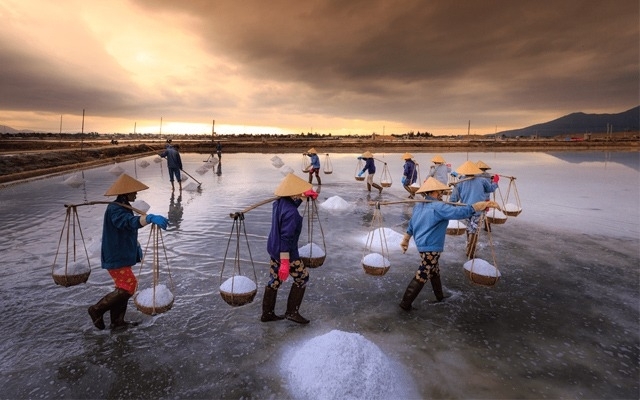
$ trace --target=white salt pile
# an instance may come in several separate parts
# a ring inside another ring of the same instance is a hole
[[[124,169],[119,166],[120,165],[115,164],[115,165],[111,167],[108,171],[108,172],[113,174],[116,175],[120,175],[123,171],[124,173]]]
[[[466,271],[472,272],[475,274],[490,277],[500,277],[501,275],[500,271],[494,266],[488,262],[482,259],[475,258],[465,262],[463,266]]]
[[[182,173],[181,175],[181,179],[180,179],[182,183],[183,183],[190,179],[189,178],[186,174]]]
[[[137,200],[133,202],[132,201],[131,206],[134,208],[138,210],[142,211],[143,215],[144,213],[145,215],[150,208],[150,205],[144,201],[142,200]]]
[[[66,265],[55,265],[53,269],[53,275],[79,275],[84,274],[90,271],[90,268],[87,261],[85,256],[85,260],[82,261],[70,262]],[[64,264],[64,260],[60,261]]]
[[[138,292],[135,301],[140,305],[146,307],[165,307],[169,305],[173,302],[174,297],[170,290],[163,284],[155,285],[155,303],[154,300],[154,288],[148,288]]]
[[[322,203],[321,202],[320,207],[324,210],[332,212],[336,212],[351,211],[355,208],[355,205],[349,203],[343,199],[339,196],[332,196]]]
[[[452,230],[461,229],[466,229],[466,225],[459,220],[449,220],[448,224],[447,229],[454,229]]]
[[[516,204],[510,203],[508,203],[504,205],[504,211],[509,212],[518,212],[522,210],[520,206],[519,208]]]
[[[369,232],[367,237],[363,238],[363,243],[368,246],[373,251],[381,252],[392,251],[402,251],[400,245],[404,235],[389,228],[379,228]],[[415,245],[412,238],[410,242],[410,247],[411,244]],[[386,241],[386,248],[384,245]]]
[[[363,257],[362,264],[375,268],[386,268],[390,266],[389,260],[380,254],[376,253],[370,253]]]
[[[153,159],[154,163],[160,163],[162,162],[162,158],[159,156],[157,156]]]
[[[307,244],[303,246],[298,249],[300,257],[304,257],[308,258],[313,257],[323,257],[325,256],[325,252],[323,248],[316,244],[312,242]]]
[[[508,218],[507,217],[504,213],[499,210],[492,208],[486,213],[486,216],[497,220],[505,220]]]
[[[64,184],[71,187],[76,188],[77,188],[83,185],[85,181],[81,176],[77,174],[73,174],[68,178],[63,181]]]
[[[286,166],[280,170],[281,174],[285,176],[291,173],[293,174],[295,172],[292,167]]]
[[[208,172],[210,168],[205,165],[202,165],[202,166],[196,169],[196,171],[199,175],[203,175],[207,173]]]
[[[243,294],[250,293],[258,289],[254,281],[245,276],[240,275],[236,275],[224,281],[220,287],[220,291],[228,293],[239,294]]]
[[[317,399],[321,400],[338,399],[365,399],[369,400],[386,399],[416,399],[420,397],[406,370],[400,365],[387,357],[375,344],[359,334],[333,330],[328,333],[311,339],[299,346],[292,348],[285,356],[281,364],[281,369],[288,386],[291,397],[295,399]]]
[[[284,164],[284,162],[277,156],[275,156],[271,158],[272,164],[275,168],[281,168]]]
[[[138,164],[140,167],[145,168],[149,166],[150,164],[149,162],[145,160],[141,160]]]
[[[198,190],[198,184],[195,183],[195,182],[191,182],[189,183],[183,187],[183,190],[193,192]]]

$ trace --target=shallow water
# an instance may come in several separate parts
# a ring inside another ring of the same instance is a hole
[[[284,175],[270,163],[271,154],[223,154],[221,175],[195,173],[206,157],[199,154],[183,154],[185,170],[202,183],[200,191],[171,192],[165,163],[154,163],[151,156],[145,169],[132,160],[118,165],[151,188],[137,196],[151,206],[149,213],[169,215],[171,226],[162,234],[169,264],[161,263],[160,281],[174,285],[175,304],[169,312],[152,317],[140,313],[130,301],[127,317],[141,322],[140,327],[118,334],[95,330],[85,309],[113,288],[110,276],[99,267],[100,242],[104,204],[77,207],[93,270],[87,284],[66,288],[54,285],[51,270],[65,216],[65,204],[109,200],[102,195],[116,178],[108,166],[83,171],[84,185],[75,189],[62,183],[69,175],[36,180],[0,189],[0,208],[5,230],[0,240],[2,323],[0,327],[0,383],[4,398],[295,398],[299,392],[282,372],[282,361],[308,340],[334,330],[358,333],[377,345],[391,361],[401,364],[421,398],[639,398],[639,278],[640,206],[638,153],[583,152],[579,153],[442,153],[455,168],[467,159],[484,161],[493,167],[492,172],[514,176],[523,212],[494,227],[490,237],[482,231],[478,256],[496,263],[503,277],[493,289],[472,284],[463,276],[464,236],[448,236],[441,259],[442,281],[451,298],[440,304],[429,303],[434,296],[427,285],[414,304],[418,309],[407,314],[397,305],[418,264],[419,254],[390,248],[391,270],[380,278],[365,274],[360,264],[368,231],[376,227],[370,200],[395,201],[407,197],[399,182],[403,165],[399,153],[375,155],[388,164],[395,183],[381,194],[367,194],[364,183],[353,180],[357,154],[331,154],[334,172],[323,177],[318,203],[337,195],[356,207],[350,212],[319,212],[327,250],[325,265],[311,270],[311,279],[300,312],[313,321],[306,327],[287,321],[264,323],[259,322],[261,298],[268,273],[266,243],[271,209],[268,203],[244,215],[250,254],[242,235],[242,272],[257,279],[258,293],[253,303],[235,308],[224,303],[217,288],[233,271],[233,261],[223,259],[233,224],[228,214],[269,198]],[[385,227],[402,232],[411,213],[410,204],[381,206]],[[142,290],[152,284],[150,265],[134,266]],[[279,154],[285,164],[301,175],[301,155]],[[432,154],[416,153],[424,180]],[[290,279],[280,292],[276,312],[284,312]],[[149,229],[140,230],[139,241],[146,247]],[[500,180],[502,196],[506,196],[507,178]],[[378,160],[378,177],[384,164]]]

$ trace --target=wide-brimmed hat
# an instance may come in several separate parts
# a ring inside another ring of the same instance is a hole
[[[433,157],[431,161],[434,163],[444,163],[446,162],[444,158],[440,155],[437,155]]]
[[[114,196],[116,195],[132,193],[144,190],[149,188],[148,186],[139,181],[124,173],[118,177],[118,178],[104,194],[106,196]]]
[[[373,158],[373,154],[369,151],[365,151],[362,155],[361,157],[364,158]]]
[[[300,195],[313,187],[310,183],[291,173],[289,173],[281,182],[274,192],[275,195],[280,197]]]
[[[470,161],[467,161],[455,170],[457,173],[463,175],[477,175],[482,173],[482,169],[481,171],[474,163]]]
[[[402,159],[404,160],[408,160],[413,158],[413,155],[407,152],[406,152],[402,155]]]
[[[306,152],[309,154],[317,154],[317,152],[315,148],[311,148]]]
[[[491,167],[487,164],[480,160],[476,163],[476,164],[478,168],[483,169],[491,169]]]
[[[427,178],[416,192],[417,193],[427,193],[433,191],[446,191],[451,190],[451,188],[439,181],[433,177]]]

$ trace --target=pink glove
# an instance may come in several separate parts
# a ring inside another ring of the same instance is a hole
[[[280,281],[284,282],[288,278],[290,269],[290,260],[288,259],[281,259],[280,261],[280,265],[278,273],[278,278],[279,276]]]
[[[302,193],[306,197],[310,197],[315,200],[318,196],[318,193],[313,190],[314,189],[310,189]]]
[[[498,183],[499,181],[499,176],[500,175],[496,174],[492,177],[492,181],[495,183]]]

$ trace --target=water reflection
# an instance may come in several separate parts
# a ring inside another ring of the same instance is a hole
[[[169,209],[167,217],[171,226],[171,229],[179,230],[183,215],[182,198],[182,191],[180,191],[176,199],[174,190],[172,191],[170,200]]]

